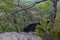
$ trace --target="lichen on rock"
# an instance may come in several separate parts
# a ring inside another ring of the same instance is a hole
[[[40,37],[30,34],[22,32],[23,33],[11,32],[7,32],[5,33],[1,33],[0,36],[0,40],[42,40]]]

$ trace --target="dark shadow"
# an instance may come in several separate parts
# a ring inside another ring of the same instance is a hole
[[[30,24],[25,28],[22,30],[25,32],[35,32],[36,26],[41,24],[39,23],[34,23]]]

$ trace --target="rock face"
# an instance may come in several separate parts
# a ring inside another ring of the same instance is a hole
[[[0,40],[42,40],[40,37],[30,34],[22,32],[22,33],[11,32],[7,32],[5,33],[1,33],[0,36]]]

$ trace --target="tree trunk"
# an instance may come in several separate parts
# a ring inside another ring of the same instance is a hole
[[[51,18],[49,23],[50,25],[50,26],[49,30],[53,29],[54,24],[57,12],[57,4],[58,0],[51,0],[53,4],[51,13],[50,14],[50,18]]]

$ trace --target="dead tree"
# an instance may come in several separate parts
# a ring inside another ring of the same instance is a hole
[[[53,12],[51,16],[53,16],[51,18],[51,22],[54,23],[56,17],[57,9],[57,4],[58,0],[52,0],[53,6],[52,10]]]
[[[50,13],[50,20],[47,21],[47,23],[51,24],[48,26],[50,26],[49,30],[53,29],[54,24],[57,12],[57,2],[60,0],[51,0],[52,2],[52,9]]]

